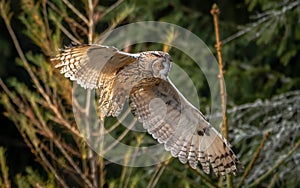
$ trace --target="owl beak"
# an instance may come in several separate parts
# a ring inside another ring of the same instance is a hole
[[[160,74],[159,78],[165,80],[167,80],[167,76],[164,74]]]

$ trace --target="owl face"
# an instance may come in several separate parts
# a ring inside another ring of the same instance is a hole
[[[167,53],[159,51],[151,51],[150,53],[152,57],[151,58],[152,60],[148,62],[151,62],[151,67],[153,74],[154,77],[159,78],[166,80],[170,71],[172,62],[171,56]]]

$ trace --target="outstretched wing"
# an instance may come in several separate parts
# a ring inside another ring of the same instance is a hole
[[[152,78],[148,79],[145,79],[133,88],[130,95],[130,105],[134,113],[143,124],[144,128],[156,139],[161,143],[164,143],[165,149],[171,152],[172,156],[177,157],[183,163],[188,163],[192,168],[196,168],[198,163],[200,163],[205,173],[209,173],[210,171],[209,163],[210,163],[216,175],[236,174],[237,170],[236,165],[239,161],[228,145],[226,140],[207,122],[201,112],[191,105],[182,95],[169,80],[165,81],[157,78]]]
[[[119,51],[119,50],[111,46],[106,46],[95,44],[89,45],[81,45],[69,47],[60,50],[60,53],[51,61],[58,61],[59,63],[55,65],[55,68],[59,68],[61,73],[66,77],[71,79],[75,81],[83,87],[92,89],[101,87],[102,85],[101,79],[105,80],[107,76],[110,77],[115,73],[121,68],[135,61],[138,56],[134,54],[131,54]]]
[[[60,69],[60,73],[71,80],[75,81],[83,87],[85,88],[94,89],[94,88],[98,89],[99,101],[99,107],[103,115],[106,116],[112,115],[116,116],[121,111],[120,108],[122,108],[124,101],[112,100],[115,96],[113,91],[118,90],[118,96],[124,95],[122,89],[114,87],[114,84],[117,73],[126,66],[136,61],[138,57],[138,54],[131,54],[119,51],[115,48],[110,46],[106,46],[95,44],[89,45],[80,45],[66,48],[61,50],[60,54],[51,60],[60,62],[54,67]]]

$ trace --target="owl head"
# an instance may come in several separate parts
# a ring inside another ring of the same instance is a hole
[[[153,77],[162,79],[166,80],[169,74],[171,67],[172,61],[171,56],[167,53],[160,51],[148,51],[146,57],[147,57],[148,67],[152,73]]]

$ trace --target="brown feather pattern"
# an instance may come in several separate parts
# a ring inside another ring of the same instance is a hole
[[[91,45],[82,45],[71,47],[64,49],[52,60],[58,62],[55,67],[66,77],[76,81],[84,88],[97,89],[99,109],[104,116],[116,116],[120,113],[127,98],[129,98],[131,110],[143,124],[143,126],[159,143],[163,143],[167,151],[170,151],[173,157],[177,157],[183,164],[188,163],[192,168],[196,168],[200,162],[204,172],[210,174],[210,164],[215,175],[237,174],[237,170],[236,166],[239,162],[236,156],[230,148],[227,142],[209,123],[198,109],[197,109],[185,99],[168,78],[169,73],[172,60],[167,53],[155,51],[144,52],[136,54],[131,54],[119,51],[115,48],[96,44]]]

